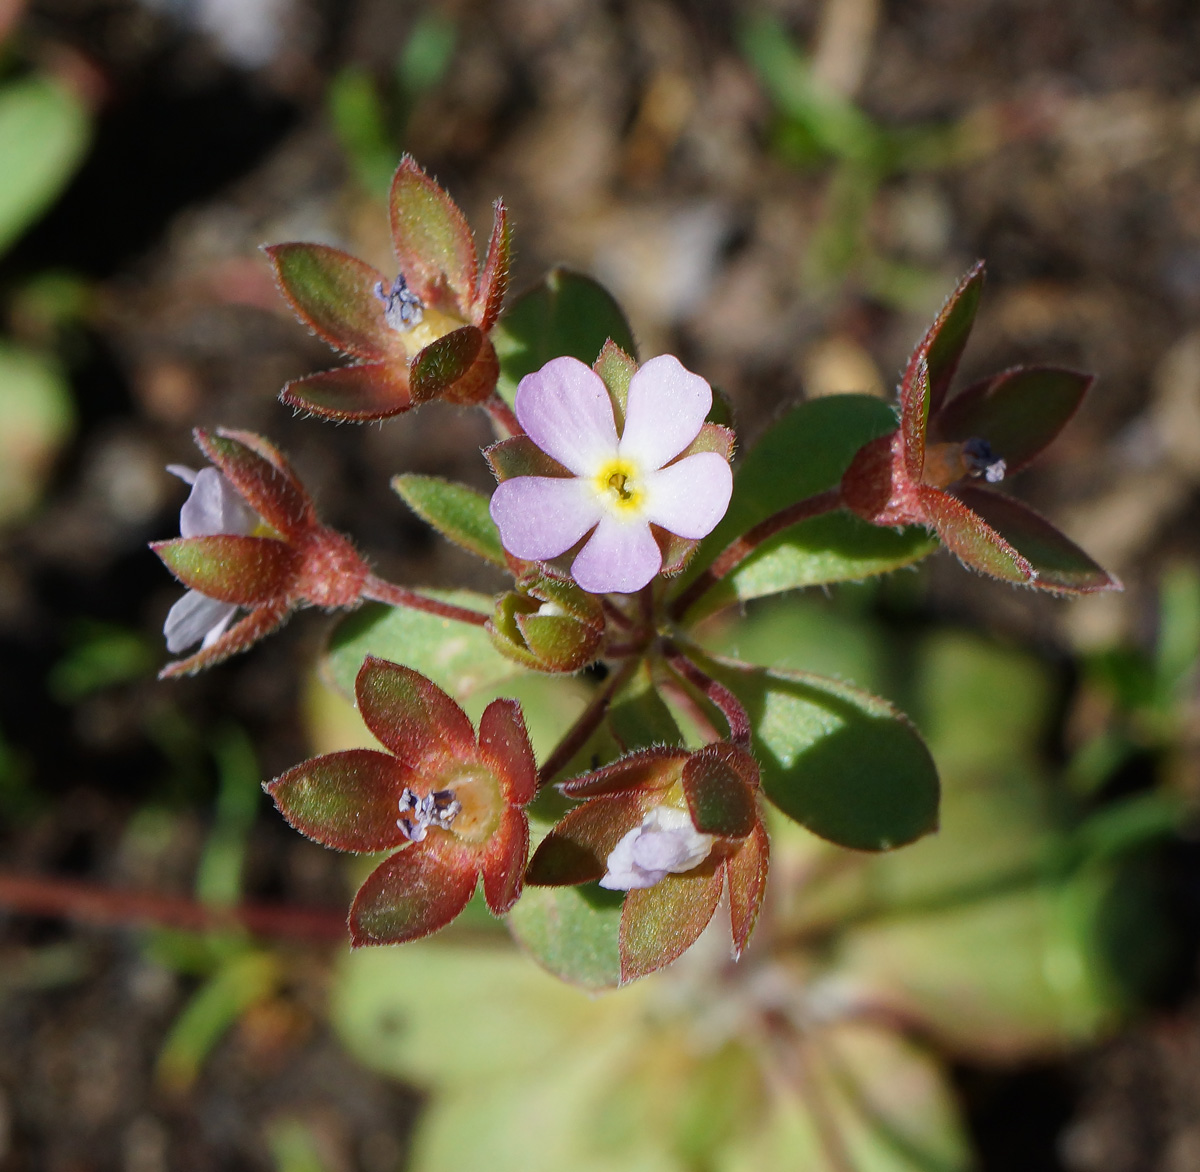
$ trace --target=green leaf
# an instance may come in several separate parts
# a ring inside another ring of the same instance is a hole
[[[81,162],[90,140],[90,125],[84,105],[67,87],[47,77],[31,77],[10,83],[0,90],[0,201],[0,253],[6,250],[55,200]]]
[[[436,477],[404,473],[393,478],[391,485],[414,512],[449,540],[482,558],[504,568],[507,564],[497,528],[489,513],[487,497],[472,488]]]
[[[764,793],[784,814],[822,837],[843,846],[864,850],[886,850],[913,841],[937,827],[939,788],[935,765],[923,741],[907,718],[886,701],[854,687],[805,672],[738,668],[729,661],[701,661],[704,667],[734,691],[749,714]]]
[[[564,981],[590,989],[615,987],[621,978],[618,939],[623,893],[606,891],[594,883],[575,887],[527,887],[508,918],[508,925],[514,937],[541,966]]]
[[[472,693],[520,673],[523,669],[494,649],[485,628],[406,608],[369,604],[352,613],[339,624],[331,638],[324,663],[325,677],[346,696],[354,696],[354,682],[364,658],[369,654],[401,664],[420,672],[461,702]],[[491,598],[469,591],[430,591],[426,595],[488,615],[493,607]]]
[[[927,415],[938,411],[943,402],[969,337],[979,305],[984,279],[984,262],[977,262],[964,276],[949,297],[910,361],[904,380],[906,386],[916,371],[917,364],[923,357],[927,365],[929,384]]]
[[[606,341],[610,339],[629,355],[636,353],[632,332],[618,303],[600,284],[590,278],[563,268],[554,268],[540,284],[521,296],[504,315],[491,335],[502,366],[499,391],[511,403],[520,379],[558,356],[572,356],[590,366],[595,363]]]
[[[732,499],[725,518],[705,540],[678,581],[681,590],[729,544],[748,529],[798,501],[836,486],[858,450],[865,444],[896,429],[897,421],[891,406],[865,394],[825,396],[799,405],[774,425],[750,451],[736,469]],[[769,540],[713,591],[691,613],[698,616],[728,602],[831,581],[854,580],[907,565],[936,549],[936,542],[917,526],[900,532],[873,526],[849,514],[833,513],[801,523]]]
[[[357,180],[364,191],[383,200],[387,199],[395,164],[396,146],[388,127],[387,114],[377,86],[371,74],[363,65],[355,63],[341,68],[329,81],[326,92],[326,100],[330,118],[339,141],[353,168]]]

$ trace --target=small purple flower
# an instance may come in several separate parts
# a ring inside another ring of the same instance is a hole
[[[729,461],[716,452],[702,451],[677,459],[698,436],[713,400],[706,380],[687,371],[674,356],[663,355],[646,362],[630,380],[623,433],[618,437],[612,402],[602,379],[574,357],[559,357],[519,382],[515,403],[516,416],[532,442],[566,469],[571,476],[516,476],[501,483],[492,497],[491,510],[505,548],[518,558],[540,561],[559,556],[591,533],[570,568],[573,577],[586,592],[634,593],[650,582],[662,567],[662,555],[651,525],[691,541],[707,536],[725,514],[733,488]]]
[[[639,825],[625,834],[618,842],[607,858],[605,875],[598,881],[601,887],[614,890],[634,890],[654,886],[669,874],[687,873],[708,857],[716,840],[714,836],[697,831],[689,813],[685,810],[670,805],[659,805],[650,810]]]
[[[226,477],[216,467],[207,467],[197,472],[183,465],[169,465],[166,470],[191,485],[191,491],[180,512],[180,533],[183,538],[217,535],[253,535],[261,523],[258,516],[243,499]],[[238,609],[237,604],[214,599],[195,590],[189,590],[170,609],[163,627],[169,652],[178,654],[199,642],[206,649],[225,632]]]

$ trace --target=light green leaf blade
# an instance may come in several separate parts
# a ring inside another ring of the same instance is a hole
[[[472,488],[436,477],[412,474],[393,477],[392,486],[414,512],[449,540],[484,559],[502,567],[507,565],[497,528],[489,513],[488,498]]]
[[[607,891],[593,883],[577,887],[527,887],[508,919],[509,928],[515,938],[534,960],[549,972],[569,983],[593,990],[616,987],[620,979],[618,935],[623,893]]]
[[[83,158],[90,139],[90,123],[82,102],[63,85],[49,78],[36,76],[12,82],[0,89],[0,253],[6,250],[61,192]]]

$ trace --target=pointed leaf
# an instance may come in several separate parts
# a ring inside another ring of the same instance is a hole
[[[731,930],[735,957],[739,957],[744,950],[757,920],[765,891],[769,862],[769,842],[766,830],[761,822],[756,822],[753,831],[740,845],[726,864],[730,903]]]
[[[404,848],[381,864],[366,880],[355,897],[349,919],[353,946],[402,943],[428,935],[446,926],[463,910],[477,885],[477,871],[473,856],[453,843],[449,836],[435,831],[424,840]]]
[[[503,299],[509,284],[511,257],[511,231],[508,223],[506,207],[501,199],[494,203],[494,223],[484,268],[479,280],[479,286],[475,300],[475,310],[478,315],[477,325],[485,334],[490,330],[500,315]]]
[[[668,788],[678,780],[689,753],[685,749],[654,746],[633,752],[602,768],[559,783],[558,788],[569,797],[580,798],[624,792],[635,789],[660,790]]]
[[[1033,584],[1035,573],[1029,562],[962,500],[944,491],[927,486],[918,486],[918,493],[922,506],[945,546],[970,568],[1002,580],[1024,584]]]
[[[342,851],[375,852],[395,848],[407,840],[397,824],[399,796],[412,776],[394,756],[365,748],[316,757],[291,769],[264,786],[291,827],[322,844]]]
[[[499,779],[501,791],[506,801],[517,806],[522,806],[533,799],[537,786],[537,769],[520,706],[515,700],[497,698],[486,707],[479,721],[479,748],[481,756],[491,764]]]
[[[276,539],[225,535],[213,535],[152,543],[151,547],[176,577],[189,588],[221,601],[251,606],[277,599],[288,592],[298,570],[299,557],[291,547]]]
[[[562,980],[592,990],[615,987],[621,981],[618,939],[623,893],[603,889],[590,882],[582,886],[554,887],[525,887],[521,898],[509,914],[507,924],[514,938],[535,962]]]
[[[538,668],[542,670],[570,672],[579,670],[595,660],[601,632],[571,616],[527,614],[517,613],[514,619],[524,641],[536,659]]]
[[[159,672],[159,679],[175,678],[191,674],[216,664],[248,648],[284,623],[291,609],[284,599],[257,608],[236,623],[212,643],[192,655],[169,664]]]
[[[452,542],[484,559],[504,568],[507,564],[497,528],[489,513],[487,497],[472,488],[436,477],[405,473],[392,478],[392,487],[416,514]]]
[[[675,960],[695,942],[711,920],[720,898],[725,870],[710,859],[685,874],[670,874],[652,887],[628,892],[622,913],[620,935],[621,975],[622,984],[654,972]]]
[[[443,189],[423,171],[411,156],[405,155],[393,179],[389,202],[394,249],[401,272],[422,299],[428,302],[436,299],[435,292],[443,276],[459,306],[468,306],[474,298],[477,277],[477,256],[470,230],[460,209]]]
[[[354,681],[366,655],[402,662],[425,675],[461,701],[475,692],[521,673],[521,668],[495,650],[486,631],[481,627],[456,622],[422,611],[368,603],[348,616],[333,630],[323,668],[326,678],[345,695],[354,696]],[[431,597],[486,614],[492,610],[492,598],[467,591],[425,591]]]
[[[933,422],[936,440],[962,442],[975,438],[985,439],[993,453],[1006,461],[1006,475],[1012,475],[1028,465],[1057,435],[1074,414],[1094,380],[1092,376],[1061,368],[1036,367],[1012,369],[972,385],[949,401]]]
[[[542,476],[567,477],[571,475],[568,470],[544,452],[527,436],[522,435],[498,442],[485,449],[484,455],[498,480],[502,481],[521,476]]]
[[[593,366],[595,372],[604,383],[614,406],[614,417],[618,433],[623,432],[624,428],[629,385],[633,375],[638,369],[637,361],[610,339],[606,340]]]
[[[256,512],[281,534],[290,537],[300,537],[319,522],[312,501],[290,466],[275,447],[261,437],[248,432],[220,429],[215,434],[198,429],[193,433],[197,444]]]
[[[373,363],[337,368],[294,380],[286,384],[280,396],[281,400],[292,407],[320,417],[341,421],[365,421],[387,418],[411,409],[414,404],[409,388],[406,366],[398,363]]]
[[[567,813],[537,847],[526,873],[526,883],[537,886],[564,886],[592,882],[602,877],[607,868],[607,859],[621,838],[639,824],[654,800],[653,796],[635,792],[618,795],[595,797]]]
[[[340,250],[320,244],[287,243],[263,247],[273,265],[280,290],[298,317],[323,340],[344,353],[369,362],[405,357],[404,345],[384,317],[384,303],[374,294],[377,284],[389,288],[391,284],[377,269]]]
[[[903,441],[904,468],[910,482],[917,483],[921,480],[925,462],[926,435],[930,403],[928,371],[924,360],[918,360],[913,376],[901,393],[901,425]]]
[[[485,899],[490,910],[499,917],[509,912],[521,894],[526,864],[529,856],[529,831],[528,820],[523,812],[512,807],[505,807],[499,825],[488,841],[480,865]]]
[[[636,349],[630,328],[618,304],[604,288],[589,277],[557,267],[537,286],[517,299],[493,332],[501,370],[500,391],[511,404],[520,378],[539,369],[554,357],[571,356],[589,365],[595,362],[606,341],[610,339],[629,355],[636,354]]]
[[[921,738],[906,717],[885,700],[847,684],[803,672],[735,666],[732,660],[704,660],[705,669],[733,690],[747,710],[753,729],[753,750],[760,767],[763,793],[787,816],[833,843],[861,850],[887,850],[912,841],[937,828],[939,789],[936,767]]]
[[[447,402],[463,405],[473,405],[481,402],[492,394],[496,387],[499,374],[499,362],[491,341],[484,336],[476,356],[464,373],[442,391],[439,397]]]
[[[484,340],[481,330],[471,325],[465,325],[440,337],[420,351],[411,364],[409,380],[413,403],[420,404],[440,396],[467,373],[479,354]]]
[[[924,360],[928,368],[929,388],[927,414],[935,413],[940,409],[967,342],[977,312],[984,279],[984,263],[980,260],[965,275],[945,303],[937,318],[913,353],[901,383],[901,402],[916,378],[919,363]]]
[[[1087,593],[1123,589],[1119,580],[1106,572],[1085,553],[1043,518],[1027,506],[1011,497],[965,485],[955,488],[955,495],[973,512],[979,516],[1013,548],[1017,550],[1036,576],[1030,584],[1038,588],[1063,593]]]
[[[355,693],[361,717],[371,733],[405,765],[417,772],[428,759],[437,759],[449,753],[458,758],[473,758],[477,741],[470,721],[459,705],[431,681],[411,668],[369,655],[364,661],[355,682]]]
[[[694,753],[683,766],[682,784],[692,821],[699,832],[742,839],[752,831],[758,820],[754,792],[747,780],[746,773],[757,772],[752,759],[729,744],[712,744]]]

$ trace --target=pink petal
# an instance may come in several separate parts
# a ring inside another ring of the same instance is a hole
[[[600,521],[595,532],[574,561],[571,572],[576,581],[584,590],[594,593],[634,593],[651,581],[661,567],[661,553],[646,521],[622,522],[607,514]]]
[[[550,361],[538,371],[523,378],[517,389],[515,409],[519,422],[536,445],[577,475],[588,476],[594,474],[600,464],[616,454],[618,442],[611,401],[602,380],[592,370],[577,359],[563,356]]]
[[[701,452],[645,476],[646,490],[645,514],[650,521],[679,536],[694,540],[706,536],[723,517],[728,507],[732,490],[732,475],[729,463],[715,452]]]
[[[573,546],[600,518],[603,509],[590,485],[577,478],[519,477],[500,483],[491,499],[490,512],[500,531],[501,541],[507,551],[519,558],[541,560],[557,556]]]
[[[632,377],[629,387],[624,431],[620,443],[620,454],[638,461],[644,469],[657,469],[684,450],[697,436],[712,403],[712,389],[704,379],[686,370],[673,355],[661,355],[645,363]]]

